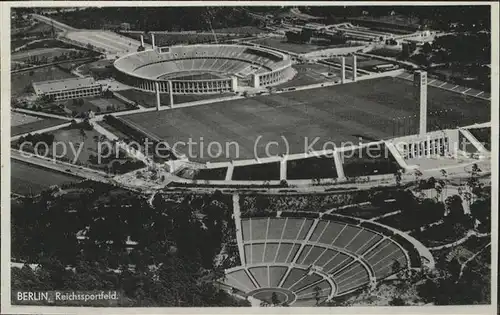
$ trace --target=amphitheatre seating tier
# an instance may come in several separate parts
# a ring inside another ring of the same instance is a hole
[[[383,279],[397,272],[394,268],[421,267],[418,252],[409,241],[400,236],[394,236],[393,232],[381,225],[375,224],[349,217],[332,214],[324,214],[320,218],[318,212],[306,217],[299,217],[307,213],[282,212],[280,216],[243,218],[241,222],[241,229],[244,255],[242,268],[247,269],[258,288],[278,288],[291,291],[297,296],[297,300],[314,298],[314,287],[319,286],[323,298],[345,294],[370,284],[374,280]]]

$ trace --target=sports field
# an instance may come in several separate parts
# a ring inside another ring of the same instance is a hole
[[[267,46],[288,51],[295,53],[301,54],[323,49],[345,47],[349,45],[330,45],[308,44],[302,44],[287,42],[286,37],[267,37],[269,38],[264,38],[251,41],[253,43]]]
[[[259,157],[266,156],[266,144],[271,155],[286,152],[283,136],[288,142],[290,153],[300,153],[318,137],[318,141],[311,148],[316,150],[333,147],[332,141],[338,146],[347,141],[358,142],[360,136],[364,139],[381,139],[416,132],[418,125],[417,119],[399,120],[397,129],[393,119],[417,115],[420,109],[413,97],[412,82],[396,78],[382,78],[329,87],[290,92],[164,111],[135,114],[123,117],[155,134],[172,145],[179,141],[186,142],[190,140],[198,145],[191,145],[191,153],[187,152],[188,147],[180,144],[177,148],[190,158],[197,161],[254,158],[254,146],[259,138],[256,148]],[[447,110],[449,112],[429,117],[429,129],[436,129],[454,124],[463,126],[490,120],[490,102],[435,88],[429,87],[428,112]],[[210,142],[215,142],[212,148],[219,152],[219,156],[207,154],[207,147]],[[278,145],[268,144],[275,140]],[[238,146],[228,144],[234,141]],[[409,125],[402,128],[401,124]]]

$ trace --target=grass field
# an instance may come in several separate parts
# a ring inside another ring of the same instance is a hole
[[[140,168],[144,167],[144,164],[131,158],[122,150],[113,145],[103,136],[98,131],[83,129],[82,125],[73,125],[49,133],[55,136],[53,144],[49,145],[46,154],[47,157],[53,157],[59,160],[108,172],[119,173],[123,173]],[[32,148],[25,146],[24,149],[30,152],[33,152]]]
[[[34,70],[11,74],[11,97],[17,97],[26,94],[27,89],[31,86],[33,82],[37,82],[44,81],[71,78],[75,77],[75,76],[64,71],[55,66],[46,67]]]
[[[259,44],[271,47],[288,51],[295,53],[301,54],[324,49],[340,47],[344,47],[347,45],[327,45],[307,44],[303,44],[291,43],[287,42],[285,37],[281,38],[272,37],[266,38],[250,41],[253,43]]]
[[[266,144],[275,140],[280,146],[267,146],[271,155],[285,153],[285,144],[282,136],[286,138],[290,153],[300,153],[318,137],[318,141],[311,148],[315,150],[326,148],[333,148],[332,142],[338,146],[347,141],[358,143],[360,137],[367,139],[382,139],[404,134],[404,128],[395,128],[393,118],[419,114],[419,109],[413,97],[412,82],[394,78],[383,78],[361,81],[356,83],[270,95],[165,111],[136,114],[123,117],[162,138],[170,144],[191,140],[200,144],[202,138],[205,146],[195,145],[190,156],[193,160],[207,160],[207,144],[212,141],[221,144],[223,153],[220,157],[212,160],[254,158],[254,146],[258,137],[261,136],[255,150],[260,157],[266,156]],[[428,111],[433,111],[445,109],[453,109],[447,115],[429,117],[429,129],[434,129],[445,124],[456,123],[460,125],[466,125],[490,120],[490,102],[435,88],[429,87]],[[415,121],[414,128],[406,128],[406,132],[417,130],[419,122]],[[237,144],[238,150],[232,145],[226,145],[234,140]],[[206,157],[201,159],[201,152]]]
[[[184,44],[195,44],[210,43],[215,42],[215,38],[213,34],[208,32],[201,34],[194,33],[178,34],[155,34],[155,44],[159,46],[177,45]],[[217,35],[217,41],[223,41],[232,39],[239,38],[245,35],[245,34],[235,36],[219,34]],[[140,41],[140,34],[122,33],[126,36]],[[149,35],[145,35],[144,40],[146,43],[151,44],[151,39]]]
[[[66,121],[59,119],[55,119],[49,118],[51,119],[38,119],[38,120],[27,123],[22,124],[14,125],[11,126],[11,136],[22,134],[49,127],[64,123]]]
[[[91,74],[93,69],[101,69],[110,68],[113,66],[113,62],[114,61],[105,59],[106,60],[99,60],[81,65],[78,70],[82,73],[82,74],[87,75]]]
[[[50,61],[52,61],[52,58],[61,56],[69,53],[76,50],[71,49],[61,48],[37,48],[37,49],[22,51],[15,53],[11,55],[12,60],[18,61],[22,61],[26,62],[30,60],[32,57],[36,57],[40,59],[46,58]]]
[[[396,211],[395,206],[389,203],[387,203],[381,207],[375,206],[370,204],[351,207],[345,208],[334,212],[340,214],[350,216],[366,219],[370,219],[392,212]]]
[[[378,65],[382,65],[389,64],[391,63],[386,61],[376,59],[368,58],[360,56],[357,57],[358,68],[368,70],[372,70],[373,67]]]
[[[216,29],[212,30],[216,33],[232,33],[249,35],[256,34],[264,32],[266,32],[257,27],[253,26],[243,26],[239,27],[233,27]]]
[[[42,32],[47,33],[52,32],[52,26],[48,24],[42,22],[38,22],[29,29],[24,32],[22,32],[26,34],[27,35],[40,33]]]
[[[11,112],[11,127],[27,124],[36,122],[42,120],[42,118],[34,116],[32,116],[16,112]]]
[[[11,162],[11,191],[18,194],[24,195],[37,194],[53,185],[58,185],[77,182],[82,180],[76,177],[58,172],[49,170],[17,161],[12,159]]]
[[[11,41],[11,51],[28,43],[34,40],[32,39],[14,39],[12,40]]]
[[[123,96],[145,107],[156,107],[156,95],[153,93],[141,91],[139,90],[131,89],[129,90],[123,90],[116,92]],[[220,94],[200,95],[196,95],[174,95],[174,104],[190,102],[208,99],[218,98],[233,95],[231,94]],[[162,106],[170,105],[169,95],[164,93],[160,95],[160,102]]]
[[[385,61],[366,57],[362,56],[357,56],[357,65],[358,69],[371,70],[374,66],[379,65],[386,64],[390,64],[390,62]],[[345,60],[347,66],[352,66],[353,62],[353,57],[351,56],[347,56],[346,55]],[[340,66],[341,62],[340,59],[335,58],[333,59],[329,59],[325,60],[336,64]],[[348,77],[352,76],[351,71],[347,70],[346,68],[346,73],[347,77]],[[340,69],[333,70],[338,72],[339,73],[340,73]],[[360,76],[359,74],[358,72],[358,76]]]
[[[68,109],[75,113],[83,113],[87,112],[91,110],[95,113],[113,112],[127,109],[127,105],[118,99],[110,98],[94,97],[89,98],[83,98],[84,103],[81,106],[74,103],[73,100],[67,100],[59,103],[64,105]]]
[[[402,54],[402,50],[397,49],[385,48],[378,48],[380,49],[375,49],[369,52],[371,54],[372,54],[385,57],[397,57],[401,55]]]
[[[318,64],[299,64],[292,66],[297,72],[293,79],[284,83],[277,85],[278,88],[283,88],[299,86],[308,85],[327,81],[329,79],[321,74],[325,72],[329,72],[329,67],[324,65]],[[331,69],[331,73],[335,73],[335,69]],[[333,75],[330,79],[335,78]]]

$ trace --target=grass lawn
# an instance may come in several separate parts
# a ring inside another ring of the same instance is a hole
[[[40,120],[44,119],[36,116],[34,116],[28,115],[16,112],[11,112],[11,127],[27,124],[35,122]]]
[[[27,71],[11,74],[11,96],[16,97],[27,94],[27,89],[30,88],[33,82],[39,82],[43,81],[63,79],[70,78],[74,78],[75,76],[69,73],[62,70],[55,66],[51,66],[29,71]]]
[[[156,97],[155,93],[141,91],[139,90],[132,89],[119,91],[117,93],[145,107],[156,107]],[[177,104],[190,102],[208,99],[219,98],[234,95],[225,93],[225,94],[196,95],[174,95],[174,104]],[[170,105],[169,95],[164,93],[160,95],[160,102],[162,106]]]
[[[428,247],[433,247],[447,244],[456,241],[460,239],[465,235],[459,234],[454,230],[452,224],[442,223],[444,224],[434,226],[422,232],[418,232],[411,234],[424,245]]]
[[[350,207],[333,212],[338,213],[343,215],[356,217],[364,219],[369,219],[383,215],[392,212],[396,211],[395,207],[391,203],[387,203],[382,207],[377,207],[370,204],[358,206]]]
[[[369,54],[386,57],[397,57],[401,55],[402,54],[402,50],[400,49],[382,48],[378,48],[380,49],[375,49],[370,51]]]
[[[155,44],[159,46],[165,46],[177,44],[190,44],[211,43],[216,41],[214,35],[209,33],[207,30],[206,33],[202,34],[155,34]],[[217,40],[220,41],[238,38],[244,36],[242,35],[234,36],[218,34],[217,36]],[[140,40],[140,34],[135,34],[124,33],[122,34],[126,36],[137,40]],[[143,40],[147,43],[151,44],[151,39],[149,35],[145,35]]]
[[[429,217],[427,221],[426,218],[419,218],[419,221],[414,218],[403,212],[398,214],[380,219],[375,222],[387,225],[393,227],[402,231],[410,231],[418,228],[426,224],[430,224],[436,222],[436,218],[431,218]]]
[[[372,70],[374,66],[386,64],[390,64],[390,62],[376,59],[369,58],[358,56],[357,58],[358,68],[368,70]]]
[[[293,79],[284,83],[280,84],[275,87],[280,88],[284,88],[300,86],[313,84],[327,81],[336,77],[332,76],[330,79],[321,74],[325,72],[330,72],[334,73],[337,71],[335,69],[331,69],[327,66],[319,64],[298,64],[293,66],[293,67],[297,72]]]
[[[112,98],[92,97],[87,98],[83,98],[83,105],[78,105],[71,100],[67,100],[63,102],[59,102],[59,104],[62,104],[68,109],[75,113],[83,113],[87,112],[91,110],[95,113],[100,113],[113,112],[128,109],[127,104],[117,99]]]
[[[40,59],[44,58],[48,58],[48,62],[51,62],[54,57],[58,57],[63,55],[68,54],[72,51],[76,51],[72,49],[62,48],[36,48],[29,50],[25,50],[15,53],[11,55],[12,60],[25,62],[29,61],[32,57],[36,57]]]
[[[53,144],[48,147],[49,151],[46,156],[51,157],[55,157],[59,160],[104,171],[108,171],[110,167],[114,167],[117,173],[122,173],[144,167],[143,163],[135,160],[127,156],[125,152],[115,146],[110,141],[95,130],[87,130],[79,127],[81,125],[73,125],[49,133],[55,136]]]
[[[193,146],[194,160],[207,160],[206,144],[212,141],[221,144],[224,150],[229,142],[235,141],[238,145],[237,153],[232,145],[229,152],[224,152],[218,160],[254,158],[254,146],[258,137],[257,154],[261,157],[265,156],[265,146],[270,140],[279,143],[279,147],[271,146],[269,150],[271,154],[286,153],[282,136],[286,138],[290,149],[289,153],[302,153],[308,147],[314,150],[333,148],[333,142],[337,147],[346,141],[358,142],[360,137],[367,139],[384,139],[403,134],[404,130],[395,130],[392,119],[397,117],[418,115],[419,109],[413,97],[412,82],[394,78],[382,78],[335,86],[262,96],[158,112],[141,113],[122,117],[159,136],[170,144],[180,141],[186,142],[191,139],[201,145],[201,137],[206,147],[199,145]],[[440,89],[429,87],[428,111],[433,111],[452,108],[453,112],[434,118],[430,131],[436,128],[436,122],[442,124],[458,121],[462,126],[490,120],[490,102],[475,98],[467,97]],[[319,140],[309,147],[317,136]]]
[[[471,128],[467,130],[479,141],[484,145],[487,150],[491,150],[491,128],[488,127],[484,128]]]
[[[224,180],[227,172],[227,167],[222,167],[224,168],[203,169],[198,170],[195,175],[193,179],[198,180]]]
[[[104,71],[108,69],[112,69],[113,65],[113,60],[99,60],[92,62],[81,65],[78,70],[84,75],[90,75],[94,73],[95,72],[100,72]]]
[[[37,194],[53,185],[59,185],[77,182],[83,180],[78,177],[73,176],[50,170],[29,164],[12,159],[11,160],[11,188],[12,192],[23,195]]]
[[[254,26],[242,26],[240,27],[233,27],[216,29],[212,30],[216,33],[232,33],[249,35],[261,33],[266,31]]]
[[[273,163],[253,164],[254,165],[236,166],[234,167],[233,172],[232,180],[280,180],[280,162],[271,162]]]
[[[62,70],[70,71],[77,68],[79,66],[89,61],[78,61],[74,62],[72,61],[68,61],[70,62],[60,63],[57,65],[58,67],[64,69]]]
[[[11,50],[13,50],[26,44],[34,40],[32,39],[13,39],[15,40],[11,40]]]
[[[56,39],[45,39],[47,40],[36,41],[29,45],[24,49],[29,50],[38,49],[49,48],[60,48],[71,49],[82,50],[82,48],[61,41]]]
[[[13,136],[30,132],[45,128],[68,122],[64,120],[51,118],[47,119],[43,118],[45,119],[38,119],[38,120],[27,123],[16,125],[12,125],[11,128],[11,136]]]
[[[358,69],[371,70],[372,70],[373,66],[384,64],[389,64],[390,62],[380,60],[366,57],[362,56],[357,56],[357,65]],[[346,55],[345,60],[347,66],[352,66],[353,62],[353,60],[352,56],[347,56]],[[341,62],[340,59],[334,58],[325,60],[336,64],[340,66]],[[352,76],[350,69],[346,69],[346,75],[348,78]],[[336,69],[337,73],[340,78],[340,69]]]
[[[38,22],[30,28],[24,32],[26,35],[34,34],[42,32],[51,32],[52,30],[52,26],[48,24],[42,22]]]
[[[288,43],[286,37],[279,38],[277,37],[272,37],[268,38],[264,38],[250,41],[253,43],[259,44],[296,53],[301,54],[324,49],[340,47],[345,47],[348,45],[326,45],[310,44],[306,44]]]

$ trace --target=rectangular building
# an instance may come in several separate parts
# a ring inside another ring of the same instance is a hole
[[[102,92],[102,85],[94,80],[92,77],[86,77],[84,78],[74,78],[57,80],[38,82],[33,83],[33,88],[37,96],[47,96],[51,97],[56,101],[71,99],[81,98],[100,95]]]

